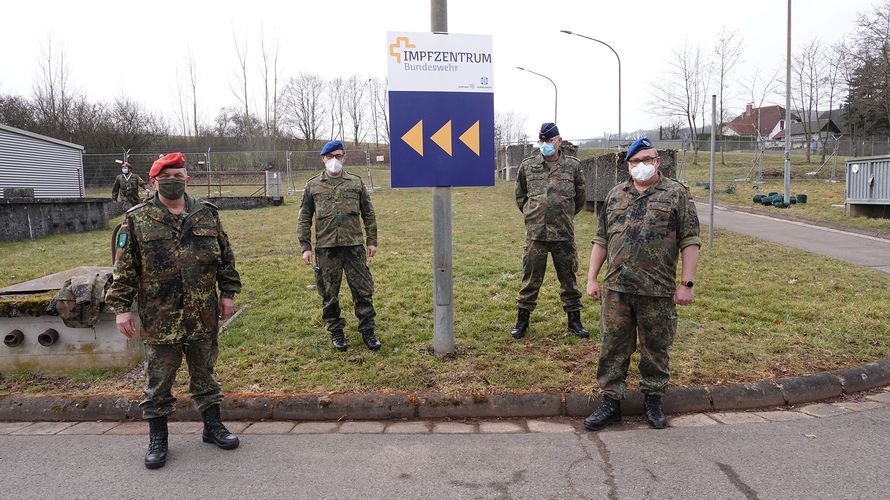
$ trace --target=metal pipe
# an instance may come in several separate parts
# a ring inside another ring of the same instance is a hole
[[[24,335],[22,331],[15,329],[17,330],[13,330],[4,336],[4,340],[3,341],[6,346],[11,348],[16,347],[22,344],[24,340]]]
[[[621,60],[616,50],[609,44],[601,40],[567,30],[561,30],[562,33],[573,35],[593,41],[597,42],[609,48],[616,57],[618,64],[618,133],[619,147],[621,146],[622,134],[622,120],[621,89],[622,85],[621,78]]]
[[[785,137],[784,181],[784,202],[786,205],[790,204],[790,187],[791,165],[791,66],[791,0],[788,0],[787,9],[787,36],[786,59],[786,114],[784,131]]]
[[[528,69],[526,68],[517,66],[516,68],[520,70],[528,72],[544,78],[548,80],[554,87],[554,123],[557,123],[558,99],[558,91],[557,86],[553,80],[545,75]]]
[[[58,332],[54,329],[51,328],[46,330],[42,333],[38,335],[38,343],[41,345],[46,347],[51,346],[58,341],[59,336]]]

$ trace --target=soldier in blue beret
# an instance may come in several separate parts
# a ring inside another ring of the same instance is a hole
[[[640,349],[640,388],[645,396],[645,417],[651,428],[661,429],[668,425],[662,409],[661,399],[670,378],[668,351],[675,337],[678,318],[675,305],[688,305],[694,300],[693,283],[701,241],[697,213],[686,188],[678,182],[659,174],[660,157],[649,138],[641,138],[629,146],[626,158],[630,179],[612,188],[605,198],[590,256],[587,294],[601,302],[602,345],[597,375],[603,395],[600,407],[583,422],[587,429],[596,430],[621,421],[621,402],[626,392],[628,367],[639,337]],[[608,259],[608,267],[602,291],[597,280],[598,273]],[[676,282],[678,256],[682,259],[682,276],[679,286]]]

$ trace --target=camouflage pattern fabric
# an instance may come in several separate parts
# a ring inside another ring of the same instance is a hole
[[[564,241],[552,242],[532,240],[527,240],[523,260],[523,273],[522,284],[517,301],[518,307],[531,311],[535,309],[538,295],[545,273],[548,254],[552,255],[554,265],[561,288],[560,294],[564,310],[568,312],[581,310],[581,293],[577,287],[576,274],[579,266],[576,247],[574,241]]]
[[[214,334],[211,338],[174,344],[145,344],[144,370],[146,375],[144,399],[140,404],[145,419],[168,415],[175,411],[174,405],[176,400],[171,391],[179,367],[184,354],[190,378],[189,389],[193,404],[200,413],[212,405],[221,403],[223,399],[220,387],[213,377],[214,368],[218,353],[218,338]]]
[[[524,215],[527,240],[548,241],[574,241],[573,218],[583,209],[585,202],[585,181],[580,162],[577,158],[560,154],[556,162],[548,162],[540,154],[523,160],[518,170],[515,191],[516,205]]]
[[[172,215],[161,203],[156,195],[151,201],[133,208],[126,214],[125,225],[121,227],[117,243],[120,251],[114,267],[114,280],[106,295],[106,303],[118,314],[129,311],[133,300],[137,301],[141,320],[143,342],[150,344],[180,343],[212,338],[218,331],[218,296],[231,298],[241,290],[240,277],[235,268],[234,255],[214,205],[186,196],[186,211],[178,216]]]
[[[345,329],[345,321],[342,317],[339,299],[339,294],[343,273],[352,294],[356,317],[359,321],[359,331],[372,331],[375,326],[374,320],[376,313],[372,303],[373,281],[367,264],[365,247],[359,245],[354,246],[325,248],[316,248],[317,282],[317,289],[322,299],[322,316],[329,332]]]
[[[85,328],[94,326],[98,322],[104,302],[104,295],[112,277],[111,273],[103,273],[99,274],[86,274],[71,277],[65,281],[48,308],[50,313],[58,314],[65,325],[71,328]]]
[[[367,190],[361,177],[344,171],[342,177],[332,178],[325,172],[308,180],[304,190],[298,220],[298,237],[302,252],[312,249],[311,238],[311,229],[313,216],[315,220],[315,236],[317,248],[325,248],[360,245],[365,244],[371,246],[377,246],[377,226],[375,213]],[[362,231],[364,226],[364,239]]]
[[[601,317],[602,345],[597,374],[598,382],[604,394],[615,399],[623,399],[627,389],[626,381],[631,357],[635,350],[638,335],[641,355],[639,365],[641,392],[653,395],[663,395],[670,377],[669,360],[669,349],[675,338],[678,319],[672,297],[655,297],[624,293],[608,289],[603,290]]]
[[[142,192],[146,189],[147,185],[143,179],[137,175],[131,173],[129,179],[120,173],[116,178],[112,190],[112,199],[129,203],[131,205],[136,205],[142,202],[140,198]]]
[[[675,180],[663,176],[643,193],[638,193],[631,180],[617,185],[607,195],[593,242],[607,249],[608,267],[603,288],[622,292],[651,296],[672,297],[676,289],[676,274],[679,252],[688,245],[702,245],[699,233],[699,222],[694,204],[689,199],[688,190]]]

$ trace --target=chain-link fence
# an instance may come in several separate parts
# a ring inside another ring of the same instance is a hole
[[[182,151],[187,159],[188,168],[193,172],[199,171],[212,173],[217,172],[261,172],[267,170],[275,170],[286,174],[285,181],[290,182],[290,172],[304,170],[321,170],[323,166],[318,150],[306,151],[290,151],[286,150],[268,151],[224,151],[218,152],[212,151]],[[83,155],[84,183],[87,187],[111,187],[121,168],[120,162],[125,160],[124,153],[91,153]],[[389,164],[389,147],[375,148],[348,150],[345,162],[346,166],[357,166]],[[148,180],[148,172],[153,162],[166,151],[132,153],[126,156],[126,160],[133,168],[133,172]]]

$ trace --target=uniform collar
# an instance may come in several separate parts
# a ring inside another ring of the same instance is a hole
[[[550,162],[544,158],[542,154],[539,151],[536,156],[536,161],[538,164],[545,165]],[[560,152],[555,162],[551,162],[557,164],[561,166],[564,162],[565,155],[561,152]]]
[[[334,182],[344,180],[348,172],[344,168],[341,175],[337,177],[330,177],[327,173],[326,169],[323,170],[321,175],[322,181],[327,182]]]

